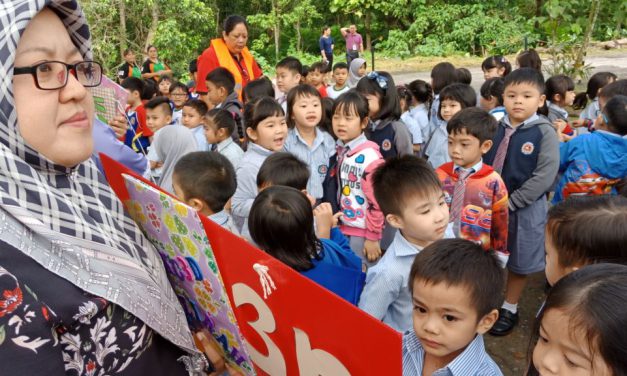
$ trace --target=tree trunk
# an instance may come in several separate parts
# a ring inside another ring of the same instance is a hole
[[[537,32],[540,26],[539,25],[538,17],[539,18],[540,17],[542,12],[543,0],[536,0],[536,4],[535,15],[536,20],[534,24],[534,27]]]
[[[125,0],[119,0],[118,4],[119,12],[119,42],[120,56],[124,57],[124,50],[129,47],[127,44],[126,20],[126,7]]]
[[[364,20],[365,26],[364,24],[366,31],[366,44],[365,49],[371,51],[371,16],[370,11],[366,11],[365,16],[365,22]]]
[[[589,45],[590,41],[596,22],[600,8],[600,4],[601,0],[592,0],[590,6],[587,28],[585,33],[583,42],[581,46],[577,52],[576,58],[574,63],[574,67],[578,72],[584,65],[584,56],[587,49]]]
[[[151,17],[151,22],[149,30],[146,39],[144,47],[145,52],[150,44],[151,45],[156,33],[158,27],[159,15],[159,9],[158,0],[152,0]]]
[[[298,52],[301,52],[302,50],[302,45],[301,28],[300,19],[296,21],[295,28],[297,40],[296,41],[296,48]]]

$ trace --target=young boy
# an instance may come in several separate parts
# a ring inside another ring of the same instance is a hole
[[[232,113],[236,121],[237,131],[232,134],[232,138],[237,142],[244,137],[244,132],[242,118],[242,113],[243,105],[239,100],[238,93],[234,91],[235,85],[235,80],[233,75],[229,70],[219,67],[207,74],[206,79],[207,94],[206,97],[208,108],[219,108],[224,109]]]
[[[301,81],[301,72],[303,71],[303,67],[300,61],[294,57],[288,56],[277,63],[276,68],[276,85],[278,90],[282,93],[277,100],[285,112],[287,112],[287,94],[289,90],[298,85]]]
[[[187,87],[182,83],[178,81],[174,81],[171,85],[169,89],[169,97],[173,105],[173,118],[172,120],[173,124],[182,125],[181,121],[182,119],[182,111],[185,104],[189,100],[189,95],[187,91]]]
[[[452,162],[445,163],[435,171],[442,183],[446,201],[450,209],[449,219],[453,224],[453,230],[456,237],[473,241],[481,245],[485,250],[494,249],[504,268],[509,254],[507,250],[508,214],[508,195],[503,180],[490,166],[482,162],[482,157],[491,147],[498,124],[494,117],[484,110],[475,107],[464,109],[453,116],[447,124],[448,140],[448,152]]]
[[[160,97],[156,97],[149,101],[145,104],[146,110],[147,126],[154,134],[153,139],[153,143],[156,141],[162,128],[171,123],[172,119],[172,110],[168,98],[162,96]],[[151,176],[156,179],[161,177],[163,161],[160,160],[154,147],[150,147],[148,151],[147,157],[150,162]]]
[[[153,132],[146,126],[146,111],[142,99],[142,95],[144,91],[144,84],[141,79],[134,77],[128,77],[120,85],[128,91],[126,114],[129,124],[126,134],[121,140],[128,146],[138,153],[145,153],[153,136]]]
[[[497,260],[491,252],[486,252],[478,245],[464,239],[445,239],[431,244],[415,257],[409,276],[409,291],[412,297],[413,315],[413,329],[403,335],[403,376],[427,375],[502,376],[500,369],[486,352],[482,335],[492,327],[498,316],[498,308],[503,300],[503,274]]]
[[[175,164],[173,175],[173,186],[175,195],[181,200],[196,210],[200,215],[204,215],[219,225],[237,235],[238,233],[230,216],[224,208],[226,204],[234,193],[237,185],[234,168],[227,158],[218,153],[209,153],[200,151],[186,154]]]
[[[334,85],[330,85],[326,88],[328,96],[329,97],[334,100],[342,94],[350,89],[346,83],[348,76],[348,65],[343,62],[338,62],[333,67],[333,71],[332,75],[335,82]]]
[[[505,300],[497,322],[489,333],[495,335],[506,335],[511,332],[518,321],[517,305],[526,284],[527,275],[543,270],[545,266],[544,241],[544,229],[546,221],[547,205],[545,194],[554,184],[559,166],[559,142],[555,129],[546,118],[538,116],[536,112],[545,103],[545,87],[542,75],[536,70],[529,68],[520,68],[506,76],[504,84],[504,104],[507,114],[499,124],[491,149],[484,155],[484,162],[490,165],[501,175],[509,194],[508,249],[511,254],[507,264],[508,272]]]
[[[136,59],[134,52],[130,49],[126,49],[123,54],[124,59],[125,63],[120,66],[117,71],[118,79],[119,83],[123,82],[126,78],[130,77],[141,78],[141,67],[137,66]]]
[[[198,147],[198,151],[209,151],[209,145],[206,139],[203,125],[205,116],[207,112],[207,105],[202,101],[198,99],[190,99],[183,105],[182,112],[181,124],[191,130],[194,135]]]
[[[309,84],[315,87],[323,98],[328,96],[324,79],[326,71],[326,65],[322,62],[317,62],[312,64],[310,68],[308,76]]]
[[[425,160],[415,156],[392,157],[374,172],[373,179],[374,195],[388,223],[398,230],[393,241],[379,262],[368,270],[365,286],[358,307],[402,333],[412,328],[412,303],[409,291],[409,272],[413,259],[424,247],[444,237],[453,237],[449,223],[449,215],[440,181]]]
[[[205,143],[211,145],[211,151],[217,152],[228,158],[236,170],[245,152],[233,141],[232,136],[236,129],[236,123],[231,113],[223,109],[212,109],[205,114],[204,121],[204,129]]]

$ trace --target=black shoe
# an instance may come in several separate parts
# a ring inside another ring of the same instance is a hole
[[[514,328],[518,322],[519,318],[518,313],[513,313],[507,309],[501,308],[499,311],[499,318],[488,333],[494,336],[504,336],[509,334]]]

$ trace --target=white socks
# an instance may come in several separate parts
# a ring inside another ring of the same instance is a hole
[[[515,314],[517,313],[517,308],[518,304],[514,304],[508,303],[506,300],[501,307]]]

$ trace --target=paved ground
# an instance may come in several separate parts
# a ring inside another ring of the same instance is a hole
[[[534,324],[535,316],[545,297],[545,283],[544,273],[538,273],[531,276],[528,286],[524,293],[519,305],[520,317],[520,323],[512,333],[505,337],[494,337],[486,334],[485,340],[488,351],[495,361],[500,365],[503,372],[506,376],[515,376],[524,375],[528,364],[527,355],[529,348],[529,343]],[[591,74],[601,71],[609,71],[614,73],[620,78],[627,78],[627,53],[623,50],[603,56],[591,56],[586,59],[586,63],[593,67]],[[394,72],[393,76],[397,84],[407,83],[415,79],[430,80],[430,72],[425,70],[420,72]],[[472,85],[477,91],[484,81],[483,74],[479,66],[467,66],[473,76]]]

